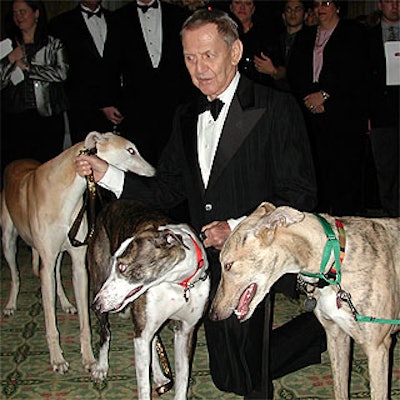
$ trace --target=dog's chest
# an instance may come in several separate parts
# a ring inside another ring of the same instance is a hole
[[[352,314],[348,304],[342,301],[338,300],[338,291],[336,287],[327,287],[319,290],[319,296],[315,310],[318,317],[318,314],[325,319],[330,320],[334,322],[340,326],[345,332],[352,336],[354,335],[354,329],[356,325],[353,314]]]
[[[196,284],[185,297],[184,288],[176,283],[163,283],[151,288],[145,293],[146,301],[144,312],[146,316],[147,322],[155,321],[161,317],[170,319],[185,320],[188,322],[196,321],[203,312],[206,303],[208,298],[209,288],[209,278],[204,281],[195,282]]]

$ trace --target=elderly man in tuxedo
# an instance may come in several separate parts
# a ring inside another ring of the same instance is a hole
[[[111,12],[101,6],[101,0],[80,0],[76,7],[52,18],[49,24],[49,31],[55,36],[61,39],[66,48],[70,68],[66,84],[66,90],[69,102],[68,118],[71,140],[73,144],[83,140],[90,131],[96,130],[101,132],[111,130],[113,125],[105,117],[101,111],[99,100],[102,89],[103,56],[105,43],[110,29]]]
[[[95,156],[79,156],[76,160],[77,172],[82,176],[92,173],[99,184],[112,190],[119,197],[140,199],[162,208],[172,207],[184,200],[188,200],[191,222],[195,229],[202,234],[211,267],[212,287],[210,297],[214,296],[220,277],[219,251],[234,225],[258,206],[260,202],[267,200],[277,205],[290,205],[302,210],[310,210],[316,205],[316,191],[312,159],[302,116],[296,101],[291,95],[259,85],[240,75],[238,68],[243,46],[239,38],[236,24],[224,11],[202,9],[196,11],[184,23],[181,33],[185,63],[194,84],[201,92],[190,102],[177,109],[171,138],[162,154],[155,178],[142,178],[116,170]],[[248,398],[273,398],[272,379],[310,364],[320,362],[320,354],[324,349],[324,331],[310,312],[271,332],[270,296],[264,303],[250,320],[241,325],[234,316],[225,321],[213,322],[205,317],[205,326],[210,362],[210,369],[215,384],[221,390],[244,395]]]

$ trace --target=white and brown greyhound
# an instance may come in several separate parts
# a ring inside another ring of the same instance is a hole
[[[87,186],[86,179],[78,175],[75,170],[75,157],[86,148],[92,150],[102,159],[122,170],[134,172],[141,175],[154,175],[154,168],[142,158],[134,144],[120,136],[110,133],[90,132],[84,141],[69,148],[56,157],[43,164],[33,160],[17,160],[5,167],[3,186],[1,197],[1,220],[3,253],[11,272],[11,288],[9,300],[3,314],[10,317],[17,308],[17,298],[20,286],[19,272],[16,260],[17,246],[17,237],[20,236],[32,249],[32,261],[34,273],[40,277],[41,289],[46,329],[46,337],[50,354],[50,362],[53,370],[62,374],[68,371],[69,364],[63,357],[57,325],[55,308],[56,286],[63,310],[67,312],[76,312],[75,308],[68,302],[62,287],[59,270],[63,252],[68,252],[72,262],[72,278],[80,324],[80,334],[82,361],[84,367],[87,371],[94,367],[95,363],[91,345],[88,304],[88,280],[85,262],[86,246],[73,247],[67,235],[83,203],[83,195]],[[84,218],[78,234],[80,238],[85,238],[88,227],[87,218]]]
[[[299,273],[311,303],[315,306],[314,312],[326,331],[328,348],[334,380],[334,392],[337,400],[348,400],[348,386],[350,362],[351,337],[360,345],[367,356],[370,380],[371,399],[384,400],[388,399],[389,365],[389,350],[392,340],[390,336],[400,328],[400,218],[333,217],[325,214],[319,216],[284,206],[276,208],[271,203],[262,203],[251,215],[239,224],[227,239],[221,252],[222,278],[211,308],[211,317],[215,320],[225,319],[234,313],[241,322],[249,319],[257,306],[280,277],[286,273]]]

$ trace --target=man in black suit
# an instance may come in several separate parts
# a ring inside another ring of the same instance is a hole
[[[201,92],[190,102],[178,108],[171,137],[162,154],[155,178],[143,178],[118,171],[95,156],[81,156],[76,159],[77,172],[82,176],[93,172],[95,180],[101,185],[110,189],[119,197],[140,199],[158,207],[172,207],[187,198],[191,221],[197,232],[202,233],[210,264],[212,286],[210,298],[214,296],[220,277],[219,251],[231,230],[245,216],[252,212],[265,199],[277,205],[290,205],[302,210],[310,210],[316,205],[316,189],[312,159],[301,111],[291,94],[276,91],[251,81],[238,73],[238,65],[243,49],[235,23],[224,11],[197,10],[183,25],[182,39],[185,62],[194,84]],[[210,360],[210,369],[215,384],[221,390],[244,395],[248,398],[273,398],[272,379],[313,363],[318,363],[324,346],[324,331],[312,313],[304,314],[280,328],[274,330],[271,338],[270,296],[250,320],[242,324],[234,317],[217,323],[205,318],[205,327]],[[270,338],[272,346],[269,356]]]
[[[183,60],[179,31],[188,11],[181,7],[156,0],[142,0],[129,3],[114,12],[112,22],[112,30],[107,40],[105,51],[104,90],[102,97],[102,108],[108,119],[116,126],[116,130],[136,144],[147,161],[155,165],[169,137],[172,126],[172,118],[176,107],[192,88]]]
[[[400,133],[399,104],[400,96],[399,85],[388,85],[386,81],[386,60],[384,48],[385,41],[400,41],[400,5],[398,0],[386,1],[378,0],[378,7],[381,12],[381,23],[369,30],[369,60],[368,64],[370,75],[368,80],[369,84],[369,114],[371,131],[370,132],[371,146],[377,173],[378,184],[382,208],[387,216],[400,217],[400,177],[399,150],[400,144],[399,137]]]
[[[112,130],[112,125],[105,117],[101,111],[99,102],[102,86],[103,53],[105,41],[108,34],[111,12],[101,7],[101,0],[81,0],[79,4],[73,9],[65,12],[53,18],[49,23],[49,30],[53,36],[60,38],[66,47],[68,54],[68,60],[70,68],[68,78],[66,82],[66,89],[69,102],[68,118],[71,140],[73,144],[83,140],[90,131],[96,130],[102,132]]]

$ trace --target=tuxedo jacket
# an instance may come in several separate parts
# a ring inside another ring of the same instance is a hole
[[[134,198],[146,201],[157,207],[170,208],[187,198],[189,208],[191,223],[199,231],[203,225],[212,221],[241,217],[250,213],[263,201],[269,201],[277,205],[290,205],[301,210],[312,210],[316,202],[316,190],[313,166],[307,135],[301,111],[294,97],[288,93],[279,92],[264,86],[257,84],[242,76],[228,112],[216,153],[207,189],[203,183],[198,161],[197,140],[198,98],[180,107],[176,113],[172,135],[162,155],[154,178],[143,178],[127,173],[122,197]]]
[[[184,61],[180,35],[182,25],[188,14],[185,8],[159,1],[162,18],[162,51],[161,58],[158,68],[153,68],[142,31],[136,3],[132,2],[113,12],[112,28],[107,39],[104,56],[105,64],[103,83],[102,106],[116,106],[123,114],[125,118],[120,127],[122,135],[134,142],[143,156],[150,162],[154,162],[156,148],[160,149],[158,153],[164,148],[171,132],[173,114],[178,104],[184,101],[193,89]]]
[[[399,102],[400,98],[399,85],[390,86],[386,85],[386,61],[383,42],[381,25],[379,24],[369,30],[369,59],[368,63],[369,69],[369,77],[368,81],[369,93],[369,115],[372,128],[389,127],[395,127],[399,128],[399,110],[400,106]]]
[[[66,47],[67,51],[68,60],[70,68],[66,86],[67,93],[70,101],[70,106],[83,109],[88,108],[98,108],[101,91],[102,82],[103,60],[87,27],[79,5],[78,6],[55,17],[49,23],[49,30],[55,36],[61,39]],[[110,21],[111,14],[110,10],[102,9],[108,26]]]

